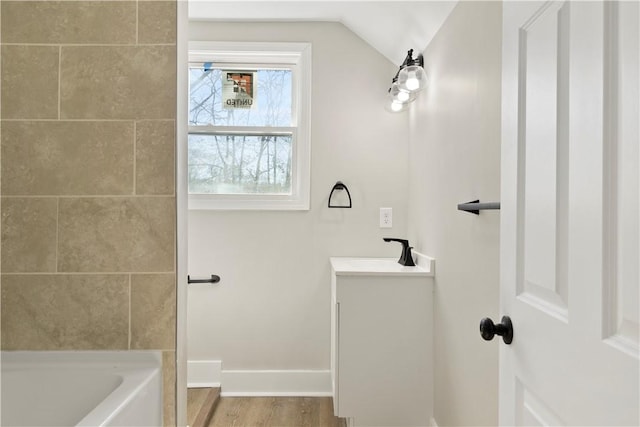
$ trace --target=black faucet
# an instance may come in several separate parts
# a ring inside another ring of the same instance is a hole
[[[402,243],[402,253],[398,263],[405,266],[415,266],[411,252],[412,247],[409,246],[409,241],[405,239],[391,238],[383,238],[384,242],[389,242],[394,241]]]

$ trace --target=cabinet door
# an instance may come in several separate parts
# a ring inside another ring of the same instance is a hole
[[[351,276],[338,279],[337,290],[338,317],[337,350],[338,391],[336,398],[339,416],[353,418],[356,425],[378,426],[427,425],[431,416],[432,388],[432,288],[425,278],[403,278]]]

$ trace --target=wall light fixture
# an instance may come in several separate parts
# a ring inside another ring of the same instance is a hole
[[[392,80],[392,85],[388,91],[389,97],[387,109],[392,112],[399,112],[404,111],[408,108],[409,104],[415,100],[419,92],[426,87],[428,80],[424,67],[423,55],[419,54],[414,60],[413,55],[413,49],[409,49],[406,57],[400,66],[398,71]]]

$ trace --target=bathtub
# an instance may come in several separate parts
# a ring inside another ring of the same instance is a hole
[[[89,351],[61,352],[1,352],[1,388],[0,425],[7,427],[32,426],[82,426],[86,427],[107,426],[162,426],[162,399],[161,352]]]

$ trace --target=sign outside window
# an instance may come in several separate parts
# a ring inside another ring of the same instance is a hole
[[[236,71],[222,70],[222,101],[224,109],[250,109],[254,107],[257,85],[257,71]]]

